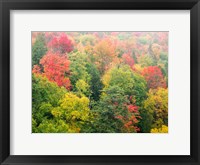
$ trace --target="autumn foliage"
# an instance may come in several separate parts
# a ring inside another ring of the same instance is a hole
[[[67,77],[67,75],[69,72],[69,68],[70,62],[67,58],[66,56],[62,56],[56,53],[48,52],[40,61],[40,63],[43,69],[43,72],[40,71],[42,70],[38,67],[40,66],[34,66],[33,71],[33,73],[41,73],[41,74],[49,79],[49,81],[56,82],[58,86],[63,86],[67,89],[69,90],[71,86],[70,83],[69,77]]]
[[[131,68],[132,69],[134,69],[134,63],[135,63],[133,58],[132,58],[130,54],[124,54],[123,53],[122,58],[125,64],[129,65]]]
[[[73,48],[72,42],[65,33],[61,33],[61,35],[59,36],[54,36],[48,44],[48,46],[52,51],[57,52],[61,54],[63,54],[71,52],[73,49]]]
[[[168,32],[32,32],[32,132],[35,133],[168,133]]]
[[[166,88],[166,80],[165,82],[164,77],[162,73],[160,68],[156,66],[150,66],[146,68],[144,68],[144,69],[142,73],[142,74],[145,78],[147,82],[148,88],[150,88],[155,89],[159,87]]]
[[[101,73],[102,73],[106,70],[109,69],[112,64],[112,61],[116,58],[117,54],[116,50],[115,52],[115,47],[111,40],[106,38],[107,39],[102,40],[98,43],[97,44],[94,48],[94,53],[96,60],[97,67],[98,67]]]

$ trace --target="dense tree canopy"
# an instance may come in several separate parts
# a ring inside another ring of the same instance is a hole
[[[44,56],[47,51],[46,43],[44,34],[41,34],[37,35],[37,36],[34,43],[32,47],[32,66],[36,65],[40,65],[39,64],[40,59]]]
[[[168,32],[32,32],[32,132],[35,133],[168,133]]]

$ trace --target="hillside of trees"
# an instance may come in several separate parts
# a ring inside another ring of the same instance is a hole
[[[35,133],[168,133],[168,32],[32,32],[32,132]]]

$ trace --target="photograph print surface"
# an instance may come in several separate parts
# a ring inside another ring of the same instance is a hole
[[[67,32],[31,32],[32,42],[32,133],[168,133],[168,32],[119,32],[115,31],[111,32]]]

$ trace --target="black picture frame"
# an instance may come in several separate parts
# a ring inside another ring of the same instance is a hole
[[[179,164],[196,165],[200,164],[200,145],[199,141],[200,137],[200,115],[199,108],[200,102],[198,102],[200,93],[199,87],[200,77],[200,60],[199,56],[200,46],[200,5],[199,0],[56,0],[0,0],[0,74],[0,161],[2,165],[11,164],[84,164],[138,164],[142,165],[147,164],[168,164],[172,165]],[[72,156],[49,156],[45,155],[41,156],[10,155],[10,38],[10,10],[71,10],[75,9],[80,10],[88,9],[105,10],[109,9],[113,10],[117,9],[122,10],[190,10],[190,46],[191,50],[190,55],[191,62],[190,83],[191,84],[190,88],[191,96],[190,100],[191,104],[190,135],[191,139],[190,146],[191,155],[187,156],[181,155],[155,156],[157,155],[149,156],[142,156],[144,155],[136,156],[97,156],[87,156],[83,155],[79,156],[74,155]]]

